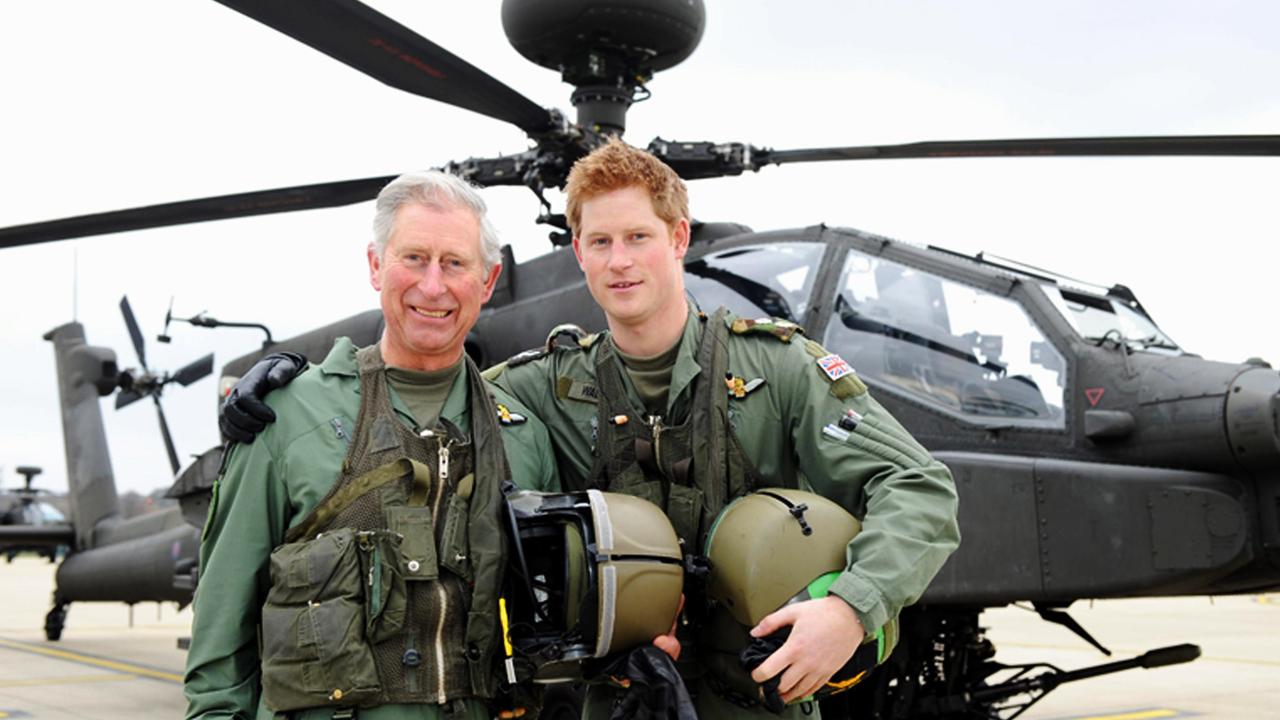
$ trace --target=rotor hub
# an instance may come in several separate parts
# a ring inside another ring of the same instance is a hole
[[[578,110],[578,125],[601,132],[620,135],[625,129],[625,115],[636,95],[655,72],[671,68],[688,57],[699,44],[705,25],[705,9],[702,0],[503,0],[502,19],[507,38],[519,53],[534,63],[560,72],[563,80],[577,88],[570,99]]]

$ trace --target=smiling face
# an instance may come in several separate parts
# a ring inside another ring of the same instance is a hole
[[[486,273],[481,253],[479,221],[470,210],[458,207],[433,208],[417,203],[407,203],[396,211],[393,227],[381,258],[371,244],[368,250],[371,285],[379,292],[386,326],[381,342],[382,357],[389,366],[418,370],[438,370],[456,363],[463,353],[466,336],[474,325],[482,305],[491,295],[502,266],[496,264]]]
[[[597,194],[582,202],[578,234],[574,239],[574,249],[592,295],[604,311],[614,334],[628,331],[642,337],[661,327],[669,332],[658,333],[664,336],[682,328],[687,307],[684,292],[682,260],[688,248],[689,226],[687,219],[681,219],[669,227],[655,212],[649,194],[637,185]]]

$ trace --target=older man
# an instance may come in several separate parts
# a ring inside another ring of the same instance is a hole
[[[464,341],[501,272],[497,239],[478,193],[454,176],[435,172],[399,177],[380,192],[368,258],[371,285],[379,292],[386,328],[379,344],[361,349],[341,338],[325,359],[268,400],[280,418],[254,444],[233,446],[216,488],[201,550],[201,571],[185,688],[191,718],[287,717],[297,719],[351,717],[372,720],[400,718],[487,717],[503,649],[498,611],[504,551],[498,511],[504,479],[530,489],[559,489],[544,426],[513,399],[487,386],[464,352]]]

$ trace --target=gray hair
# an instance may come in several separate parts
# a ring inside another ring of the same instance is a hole
[[[480,229],[481,252],[486,273],[501,260],[500,241],[496,230],[487,218],[487,205],[474,186],[457,176],[437,170],[407,173],[388,183],[378,194],[373,224],[374,236],[373,244],[378,257],[382,257],[393,228],[396,212],[411,201],[433,209],[461,208],[470,210],[479,221]]]

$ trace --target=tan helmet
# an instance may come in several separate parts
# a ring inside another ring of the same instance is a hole
[[[707,597],[714,603],[723,605],[735,620],[751,628],[763,618],[804,593],[808,600],[810,585],[830,574],[842,571],[847,564],[846,549],[850,539],[861,530],[860,522],[841,506],[815,493],[791,489],[771,488],[738,498],[727,506],[713,524],[707,536],[705,553],[711,565]],[[814,587],[813,597],[824,596],[829,580],[820,588]]]
[[[532,679],[541,682],[567,681],[580,677],[580,662],[650,643],[654,637],[669,632],[675,620],[683,587],[683,557],[677,536],[662,510],[642,498],[593,490],[569,493],[511,492],[507,497],[508,525],[512,546],[505,592],[510,621],[510,636],[514,653],[524,660]]]
[[[765,616],[790,603],[823,597],[847,564],[846,550],[849,542],[861,529],[861,523],[841,506],[815,493],[792,489],[770,488],[736,499],[723,510],[707,534],[705,553],[711,565],[707,594],[709,602],[724,609],[735,621],[748,628],[756,626]],[[875,628],[843,667],[815,694],[820,697],[844,691],[860,682],[868,671],[885,660],[897,644],[898,628],[896,617],[881,628]],[[771,705],[764,689],[744,675],[721,678],[744,692],[756,691],[766,705]],[[781,698],[775,699],[774,711],[781,711]]]

